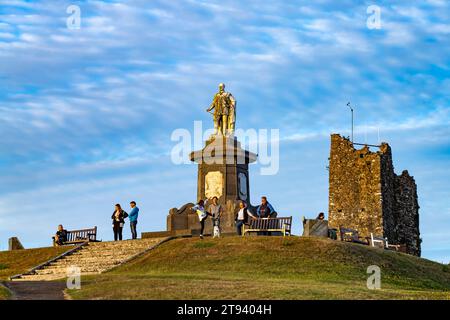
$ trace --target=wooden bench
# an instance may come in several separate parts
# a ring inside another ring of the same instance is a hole
[[[94,242],[99,241],[96,239],[97,235],[97,227],[93,227],[95,228],[76,230],[67,231],[67,238],[65,242],[64,241],[64,245],[77,244],[85,242]],[[52,238],[53,240],[53,245],[55,246],[57,245],[55,239],[54,235]]]
[[[242,236],[245,236],[246,233],[253,232],[281,232],[284,236],[291,235],[292,217],[293,216],[289,217],[265,218],[251,218],[247,225],[243,225]]]
[[[374,236],[371,232],[371,237],[367,237],[367,239],[369,243],[372,247],[376,247],[378,243],[382,245],[377,247],[383,248],[389,250],[406,253],[407,252],[406,247],[406,245],[402,244],[391,244],[388,242],[388,238],[384,238],[380,236]]]
[[[407,248],[405,244],[398,244],[396,245],[388,244],[387,247],[388,250],[391,250],[404,253],[407,253]]]
[[[370,237],[367,237],[368,243],[369,241],[370,246],[374,247],[378,247],[386,249],[390,248],[389,247],[388,239],[381,236],[374,236],[374,235],[372,232]],[[379,246],[380,245],[382,246]]]
[[[360,240],[364,238],[359,237],[359,233],[358,231],[353,229],[340,227],[339,229],[341,241],[352,242],[361,244],[368,245],[368,243],[369,242]]]

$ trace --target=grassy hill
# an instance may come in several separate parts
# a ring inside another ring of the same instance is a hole
[[[10,292],[5,287],[0,284],[0,300],[5,300],[9,298],[10,296]]]
[[[10,251],[0,251],[0,280],[7,280],[11,276],[17,274],[22,273],[39,264],[44,262],[68,250],[68,248],[60,247],[47,247],[49,248],[28,249],[24,250]]]
[[[134,261],[102,275],[82,278],[82,289],[69,292],[72,297],[78,299],[450,299],[450,274],[447,267],[438,263],[399,253],[325,239],[292,237],[283,239],[278,237],[229,237],[220,239],[209,239],[201,240],[194,238],[172,240]],[[368,290],[366,285],[367,277],[367,267],[371,265],[378,265],[381,269],[381,290]]]
[[[10,276],[25,272],[33,267],[50,259],[66,251],[68,248],[58,247],[51,247],[47,248],[30,249],[13,251],[0,251],[0,281],[4,280],[8,280]],[[9,297],[9,292],[7,289],[0,285],[0,300],[5,299]]]

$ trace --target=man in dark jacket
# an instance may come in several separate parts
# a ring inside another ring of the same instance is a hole
[[[267,197],[263,196],[261,199],[261,203],[257,208],[257,214],[259,218],[274,218],[278,215],[277,214],[271,204],[267,201]],[[272,233],[270,232],[262,231],[264,232],[259,232],[256,234],[261,235],[272,235]],[[271,221],[269,226],[272,228],[276,225],[276,221]]]
[[[55,242],[55,244],[59,246],[64,244],[67,240],[67,231],[62,227],[64,226],[60,224],[54,238]]]
[[[274,209],[271,204],[267,201],[267,197],[263,196],[261,199],[261,203],[257,208],[257,213],[259,218],[268,218],[273,217],[274,214],[276,214]]]

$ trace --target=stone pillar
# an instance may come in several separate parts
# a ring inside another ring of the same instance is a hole
[[[9,244],[9,249],[7,250],[11,251],[16,250],[21,250],[25,248],[23,246],[17,237],[11,237],[8,242]]]
[[[304,224],[303,227],[304,227],[303,232],[303,236],[313,236],[324,237],[328,237],[328,221],[326,220],[311,219],[307,219]]]

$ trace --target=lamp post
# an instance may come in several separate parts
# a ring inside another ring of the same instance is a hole
[[[351,112],[351,141],[353,144],[354,138],[353,140],[354,130],[354,110],[350,104],[350,102],[348,102],[347,105],[350,108]]]

